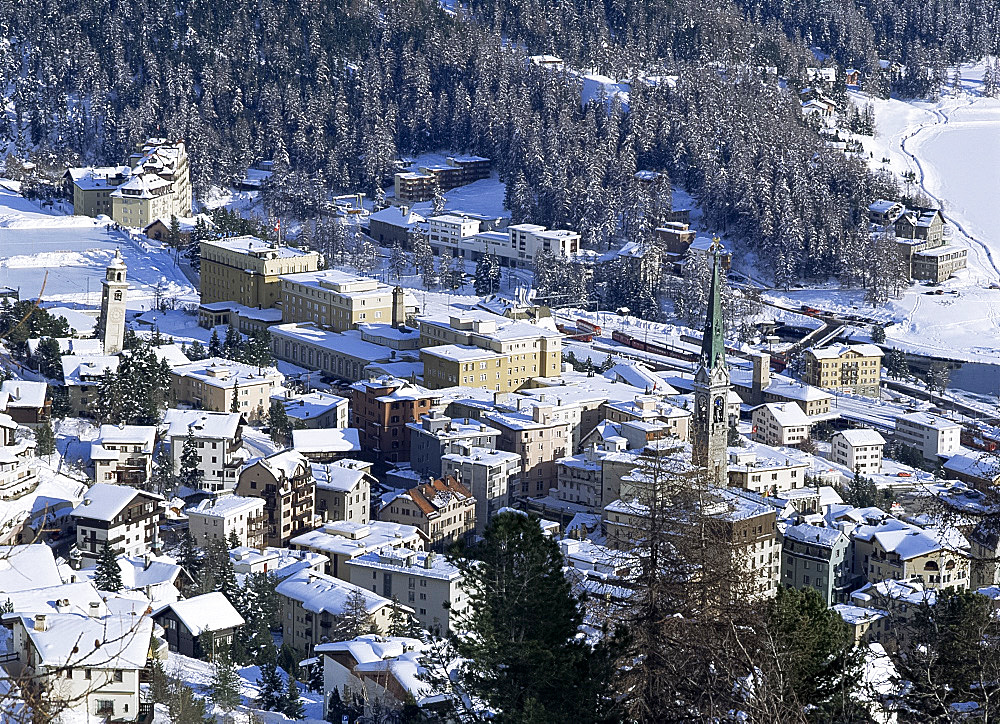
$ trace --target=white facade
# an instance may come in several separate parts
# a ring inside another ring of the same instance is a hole
[[[117,249],[114,256],[106,271],[106,278],[102,282],[102,301],[98,327],[103,344],[105,355],[116,355],[122,351],[126,319],[127,269],[119,251]]]
[[[437,254],[446,249],[454,254],[459,248],[462,241],[479,233],[481,221],[453,214],[445,214],[428,218],[429,243]]]
[[[191,410],[168,409],[164,417],[165,435],[170,444],[172,458],[175,472],[179,471],[185,442],[189,432],[198,452],[198,468],[201,473],[199,481],[194,487],[211,492],[230,491],[235,487],[239,469],[249,456],[242,445],[243,418],[240,413],[214,412]]]
[[[99,482],[135,485],[142,485],[151,477],[156,428],[151,426],[131,426],[101,425],[99,438],[91,444],[91,458],[95,467],[95,480]]]
[[[263,532],[264,499],[260,498],[227,495],[203,500],[195,507],[187,509],[190,532],[198,546],[205,547],[213,540],[228,542],[230,534],[234,534],[239,541],[240,546],[254,547],[261,545]]]
[[[157,534],[163,500],[162,496],[125,486],[97,483],[87,491],[81,503],[70,513],[77,527],[76,547],[85,559],[96,560],[104,546],[104,541],[110,541],[111,547],[116,553],[134,557],[148,553]]]
[[[442,476],[452,475],[471,491],[475,499],[476,533],[481,535],[492,517],[502,509],[512,504],[514,492],[518,489],[522,458],[517,454],[486,448],[455,445],[457,451],[441,456]]]
[[[390,600],[394,598],[414,611],[414,615],[422,627],[438,635],[454,632],[456,624],[468,605],[468,594],[461,588],[462,578],[457,568],[442,557],[432,552],[419,552],[406,549],[385,548],[356,557],[345,563],[350,582]]]
[[[926,460],[936,460],[938,456],[956,453],[960,447],[961,425],[941,417],[928,413],[912,413],[896,418],[895,434],[897,439],[904,444],[918,449]]]
[[[809,437],[811,425],[810,419],[795,402],[764,404],[754,409],[752,415],[753,432],[752,436],[754,441],[775,446],[794,446],[799,444]]]
[[[863,475],[881,474],[883,448],[885,443],[884,439],[877,431],[869,429],[842,430],[831,437],[831,461],[844,466]]]

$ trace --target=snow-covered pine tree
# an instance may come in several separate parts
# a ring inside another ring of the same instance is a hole
[[[117,557],[107,540],[105,540],[98,557],[94,582],[95,587],[100,590],[117,593],[124,587],[120,568],[117,561]]]
[[[219,338],[217,329],[213,328],[208,347],[208,357],[222,357],[222,344]]]
[[[495,293],[500,291],[502,274],[502,270],[499,259],[493,254],[488,252],[481,255],[476,265],[474,286],[476,294],[481,296]]]
[[[388,263],[388,267],[391,274],[398,282],[406,272],[409,265],[401,246],[397,240],[393,244],[391,248]]]
[[[35,454],[40,457],[47,457],[52,455],[56,450],[56,440],[53,428],[50,420],[46,419],[43,423],[36,428],[35,435],[35,439],[36,445],[35,450]]]
[[[177,477],[179,484],[196,490],[203,476],[203,471],[199,468],[200,462],[200,456],[196,442],[194,438],[193,432],[190,428],[184,440],[180,458],[180,465]]]
[[[235,663],[231,657],[227,646],[221,646],[217,650],[213,660],[213,669],[210,687],[212,701],[224,711],[232,711],[241,703],[240,686],[241,680]]]
[[[260,708],[273,711],[279,709],[283,698],[284,684],[277,668],[276,662],[272,658],[260,664],[260,674],[257,681],[258,691],[256,702]]]
[[[305,716],[304,704],[301,698],[296,680],[293,676],[288,676],[287,685],[280,702],[280,711],[289,718],[295,720],[303,719]]]

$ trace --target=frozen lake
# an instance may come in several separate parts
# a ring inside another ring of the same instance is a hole
[[[925,187],[944,202],[944,212],[948,220],[961,226],[966,234],[981,241],[990,248],[994,262],[1000,265],[1000,115],[979,114],[977,120],[964,120],[960,111],[956,111],[951,122],[927,128],[914,138],[910,148],[920,158],[925,174]]]

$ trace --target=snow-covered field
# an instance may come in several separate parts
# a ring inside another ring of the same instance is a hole
[[[134,239],[124,233],[110,230],[107,224],[88,217],[63,215],[46,211],[5,186],[0,185],[0,285],[19,290],[21,298],[33,298],[41,295],[45,302],[56,301],[74,305],[99,307],[103,271],[116,249],[120,249],[127,265],[130,287],[127,304],[133,310],[149,309],[153,306],[154,288],[159,282],[162,296],[184,302],[197,302],[197,292],[177,267],[170,253],[148,244],[146,238]]]

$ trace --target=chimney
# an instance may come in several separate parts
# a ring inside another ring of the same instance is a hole
[[[424,559],[424,563],[423,567],[428,570],[433,568],[435,557],[435,552],[428,552]]]
[[[69,613],[70,604],[69,600],[64,598],[65,599],[58,599],[56,602],[56,609],[58,613]]]
[[[762,404],[763,400],[763,391],[770,385],[770,354],[761,352],[757,354],[753,355],[752,399],[752,403],[756,405]]]
[[[93,601],[88,604],[88,615],[92,618],[100,618],[100,602]]]
[[[45,614],[36,614],[34,618],[34,630],[39,632],[43,632],[48,630],[47,618]]]
[[[392,324],[394,328],[399,329],[405,325],[406,318],[405,311],[405,293],[402,287],[397,285],[393,290],[392,307]]]
[[[151,564],[151,558],[149,554],[145,554],[143,557],[143,569],[148,570]]]

